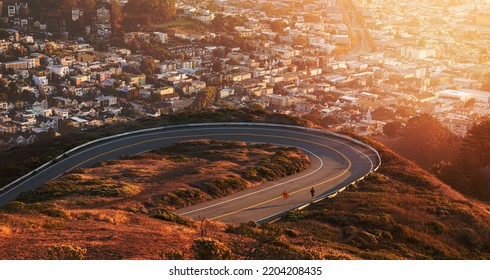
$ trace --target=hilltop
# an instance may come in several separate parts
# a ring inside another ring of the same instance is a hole
[[[104,162],[93,168],[77,171],[45,186],[35,193],[23,196],[3,208],[0,218],[2,258],[73,258],[80,254],[89,259],[112,259],[129,258],[134,259],[185,258],[204,257],[198,253],[207,246],[221,249],[205,253],[211,258],[268,259],[488,259],[490,255],[490,206],[468,200],[416,165],[400,157],[380,144],[369,142],[381,152],[383,163],[382,168],[366,180],[333,199],[323,201],[303,210],[290,212],[285,220],[272,224],[258,225],[253,222],[237,225],[209,222],[195,222],[175,215],[167,209],[160,209],[157,202],[174,203],[175,208],[184,205],[194,198],[201,200],[211,199],[213,193],[201,193],[195,196],[161,196],[149,191],[157,186],[151,178],[155,178],[155,161],[164,161],[167,166],[157,182],[167,182],[173,191],[193,182],[199,173],[199,179],[209,183],[212,178],[234,178],[239,181],[240,169],[251,165],[262,156],[270,157],[278,152],[274,146],[252,147],[242,143],[204,143],[219,148],[210,153],[197,150],[181,153],[186,144],[178,149],[174,147],[113,162]],[[225,155],[227,163],[213,161]],[[299,159],[303,158],[297,151],[290,150]],[[245,180],[244,187],[252,186]]]

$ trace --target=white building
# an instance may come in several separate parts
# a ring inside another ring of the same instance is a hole
[[[220,89],[219,96],[220,94],[220,98],[225,98],[234,94],[234,92],[235,92],[233,88],[225,88],[221,90]]]
[[[215,16],[216,15],[208,10],[204,11],[204,12],[192,15],[192,18],[199,21],[203,22],[205,24],[209,24],[214,20]]]
[[[68,75],[70,71],[68,66],[58,65],[54,65],[52,66],[48,66],[47,69],[51,72],[49,73],[54,74],[60,76],[64,76]]]
[[[407,58],[415,60],[419,60],[424,59],[431,57],[434,57],[436,54],[436,50],[434,49],[421,48],[417,48],[410,46],[403,46],[401,49],[401,56]]]
[[[53,108],[53,113],[58,116],[62,118],[63,119],[67,119],[69,116],[69,111],[65,109],[59,108]]]
[[[168,35],[165,33],[159,32],[155,32],[153,33],[155,37],[160,43],[164,44],[166,43],[168,39]]]
[[[101,96],[96,98],[94,99],[102,104],[103,103],[107,104],[104,106],[111,106],[117,104],[118,100],[118,98],[114,96]]]
[[[44,85],[48,85],[49,81],[46,76],[39,76],[33,75],[33,81],[36,86]]]

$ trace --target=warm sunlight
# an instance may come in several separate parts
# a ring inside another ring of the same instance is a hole
[[[0,259],[179,260],[405,260],[490,259],[490,0],[34,0],[0,0]],[[296,277],[307,279],[325,276],[330,261],[314,266],[292,261],[282,268],[259,262],[252,268],[243,266],[232,276]],[[194,267],[174,266],[159,278],[193,276]]]

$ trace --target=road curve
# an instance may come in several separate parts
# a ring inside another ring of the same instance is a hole
[[[58,162],[48,165],[0,194],[0,205],[12,200],[21,193],[33,190],[75,168],[89,167],[98,162],[118,158],[123,155],[131,155],[173,144],[181,141],[205,139],[241,141],[257,143],[268,143],[298,147],[308,154],[312,164],[305,171],[276,181],[263,184],[257,187],[222,198],[180,209],[176,212],[185,216],[236,223],[251,220],[264,221],[281,215],[284,209],[294,209],[309,202],[312,198],[309,191],[313,186],[316,190],[315,198],[334,193],[349,184],[365,176],[378,166],[379,160],[377,153],[371,148],[346,138],[306,130],[298,127],[264,124],[228,124],[190,125],[128,134],[97,142],[83,148],[68,153],[67,157],[60,158]],[[291,195],[284,200],[281,195],[285,190]]]

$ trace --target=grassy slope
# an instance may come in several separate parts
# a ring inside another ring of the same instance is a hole
[[[289,220],[278,223],[277,227],[286,232],[295,232],[291,237],[287,237],[289,243],[302,247],[311,247],[311,250],[328,259],[353,259],[357,258],[370,259],[490,259],[490,214],[488,205],[470,201],[454,191],[414,164],[402,158],[379,144],[371,143],[381,152],[383,164],[380,170],[358,186],[343,193],[334,199],[321,202],[307,209],[290,213]]]
[[[125,158],[117,161],[101,162],[95,167],[76,171],[46,185],[31,193],[21,195],[17,200],[2,207],[0,211],[0,259],[21,258],[51,258],[48,254],[49,249],[56,245],[78,246],[87,249],[86,257],[91,259],[148,258],[160,258],[160,252],[172,246],[184,247],[200,234],[194,222],[176,215],[168,210],[223,196],[238,190],[253,187],[261,182],[274,179],[301,171],[309,165],[309,159],[299,149],[262,144],[246,144],[242,142],[204,141],[185,142],[149,153]],[[253,174],[262,176],[248,176],[256,166],[262,166],[261,172]],[[271,173],[266,170],[279,171],[277,165],[282,166],[282,172]],[[225,235],[221,227],[216,236]]]
[[[207,235],[223,241],[233,250],[236,258],[257,259],[303,259],[316,258],[339,259],[373,258],[378,259],[396,259],[400,258],[417,259],[431,258],[440,259],[469,259],[490,258],[490,205],[471,201],[440,182],[427,172],[377,143],[372,143],[382,154],[383,164],[379,172],[353,189],[348,190],[334,199],[321,202],[307,209],[290,213],[287,220],[276,224],[259,226],[251,223],[237,227],[214,223],[206,224]],[[25,209],[15,209],[27,214],[15,215],[0,212],[0,252],[4,254],[0,258],[42,257],[50,245],[68,242],[88,248],[87,258],[159,258],[161,250],[174,249],[183,251],[186,258],[192,258],[191,242],[199,236],[199,230],[193,227],[153,219],[141,212],[139,206],[124,205],[125,210],[117,205],[101,210],[82,210],[91,204],[79,196],[82,219],[72,219],[71,212],[77,217],[76,209],[68,211],[68,220],[59,210],[60,206],[45,203],[33,204]],[[151,124],[141,122],[137,127],[166,123],[212,120],[275,121],[269,116],[238,112],[219,112],[209,115],[185,115],[174,120],[150,120]],[[295,123],[290,119],[282,120],[288,123]],[[99,203],[103,203],[105,198],[99,198]],[[28,214],[33,211],[42,214]],[[80,235],[74,240],[72,235]]]
[[[210,223],[203,224],[207,235],[219,240],[232,250],[235,258],[246,259],[472,259],[488,259],[490,254],[490,217],[487,205],[467,200],[414,164],[401,158],[381,145],[372,143],[381,153],[383,160],[382,168],[358,186],[350,189],[333,199],[320,202],[306,209],[289,213],[286,221],[260,226],[250,222],[239,226]],[[1,252],[7,253],[1,258],[38,258],[46,255],[46,249],[55,244],[67,244],[79,245],[88,249],[87,258],[162,258],[166,250],[182,251],[185,258],[192,258],[191,242],[200,236],[199,222],[196,227],[154,219],[143,213],[154,204],[124,204],[125,197],[114,203],[101,196],[88,203],[86,198],[75,197],[70,200],[56,200],[53,204],[30,204],[32,209],[21,215],[0,214]],[[61,210],[67,217],[55,210],[61,207],[71,208]],[[104,208],[95,209],[93,205],[105,205]],[[31,211],[45,214],[27,214]],[[177,160],[171,153],[166,156]],[[98,175],[91,169],[88,173]]]

